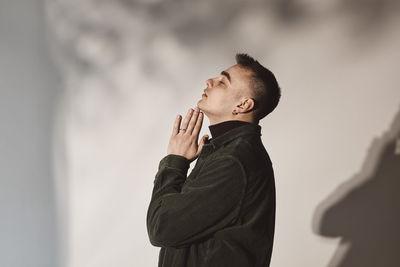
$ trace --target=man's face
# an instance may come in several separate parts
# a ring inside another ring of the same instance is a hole
[[[249,70],[237,64],[236,64],[221,72],[221,74],[217,77],[208,79],[206,82],[207,86],[202,97],[197,104],[198,106],[208,117],[223,118],[229,119],[233,110],[240,104],[243,97],[250,97],[249,83],[251,79],[252,72]]]

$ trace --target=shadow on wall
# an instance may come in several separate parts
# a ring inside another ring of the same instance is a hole
[[[315,233],[328,237],[340,237],[340,243],[328,266],[333,267],[400,267],[400,233],[399,229],[400,223],[400,112],[399,109],[389,130],[381,137],[373,141],[360,172],[337,188],[331,195],[318,206],[314,214],[313,223],[313,229]]]
[[[173,33],[183,41],[200,41],[206,36],[213,39],[221,37],[221,30],[228,28],[233,25],[232,23],[244,10],[248,10],[255,7],[258,10],[271,11],[270,15],[274,17],[278,23],[292,28],[293,26],[311,18],[320,20],[321,19],[325,20],[329,17],[334,18],[350,18],[351,26],[354,26],[358,34],[375,34],[384,28],[390,17],[397,16],[400,10],[400,2],[396,0],[336,0],[328,5],[319,5],[326,8],[320,9],[314,9],[318,4],[308,4],[300,0],[272,0],[268,1],[250,0],[245,3],[242,1],[223,0],[216,2],[211,0],[201,1],[193,1],[189,2],[182,0],[150,1],[124,0],[118,0],[117,2],[130,9],[141,9],[151,14],[155,21],[170,21],[170,25]],[[182,10],[180,16],[176,17],[176,9]]]

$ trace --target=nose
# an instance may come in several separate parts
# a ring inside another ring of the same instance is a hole
[[[211,88],[213,85],[213,80],[212,79],[208,79],[206,82],[207,88]]]

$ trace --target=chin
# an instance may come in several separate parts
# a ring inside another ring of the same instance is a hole
[[[204,109],[203,110],[204,107],[201,102],[202,102],[202,99],[200,99],[197,103],[197,107],[199,107],[200,111],[202,111],[205,115],[206,113]]]

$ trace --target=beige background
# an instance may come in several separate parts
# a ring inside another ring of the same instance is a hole
[[[276,237],[271,266],[323,266],[338,267],[399,266],[400,260],[395,250],[398,244],[399,200],[399,157],[394,154],[394,145],[400,133],[400,105],[399,74],[400,61],[399,6],[396,1],[332,1],[325,3],[314,1],[199,1],[65,1],[2,1],[0,8],[1,41],[0,52],[1,101],[0,216],[0,266],[66,266],[71,267],[156,266],[159,248],[151,246],[147,236],[145,218],[158,163],[165,156],[174,118],[196,105],[205,87],[205,80],[234,64],[235,52],[247,52],[274,72],[282,88],[282,99],[276,110],[261,122],[263,142],[272,159],[276,176],[277,198]],[[209,133],[207,118],[200,134]]]

